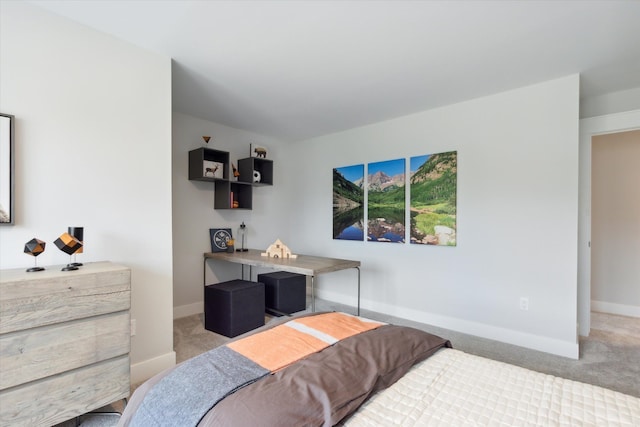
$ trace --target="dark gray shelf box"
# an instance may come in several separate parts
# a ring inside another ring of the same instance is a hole
[[[234,209],[231,204],[231,191],[234,195],[234,200],[238,201],[239,205],[237,209],[241,209],[252,210],[252,188],[251,184],[242,182],[233,182],[220,180],[216,180],[215,184],[214,205],[214,209]]]
[[[251,157],[238,160],[238,170],[240,175],[237,180],[257,186],[266,185],[273,185],[273,160]],[[253,183],[253,170],[257,170],[261,175],[261,181],[258,183]]]
[[[219,179],[211,177],[205,177],[203,171],[204,160],[218,162],[223,164],[223,179],[229,179],[229,154],[228,152],[202,147],[197,149],[189,151],[189,180],[208,181],[218,181]]]

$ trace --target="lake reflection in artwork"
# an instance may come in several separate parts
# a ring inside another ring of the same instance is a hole
[[[361,223],[359,228],[355,223],[354,225],[347,227],[335,238],[343,240],[357,240],[362,241],[364,234]]]
[[[404,209],[390,208],[374,208],[369,210],[369,214],[367,234],[367,241],[385,242],[400,243],[404,243],[405,239]]]
[[[378,242],[405,243],[405,158],[368,164],[367,186],[368,190],[368,203],[367,240]]]
[[[364,241],[364,191],[363,187],[364,181],[364,164],[356,165],[338,168],[333,169],[333,239],[344,240],[351,240]]]
[[[333,225],[333,238],[343,240],[364,240],[364,210],[362,206],[344,211],[340,211],[334,208],[333,216],[334,220]]]

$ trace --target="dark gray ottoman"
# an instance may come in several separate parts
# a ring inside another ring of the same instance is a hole
[[[289,314],[306,309],[306,276],[299,274],[280,271],[279,272],[267,273],[258,275],[258,281],[264,283],[265,287],[265,303],[267,311],[278,315]]]
[[[205,286],[205,329],[229,337],[234,337],[264,325],[265,316],[265,287],[263,283],[240,280],[231,281]]]

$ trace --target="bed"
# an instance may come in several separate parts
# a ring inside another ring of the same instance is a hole
[[[187,361],[155,376],[136,390],[126,407],[119,426],[303,426],[311,425],[376,426],[500,426],[582,425],[587,426],[640,426],[640,399],[599,387],[556,377],[461,352],[452,348],[448,340],[416,329],[378,322],[342,313],[331,312],[298,316],[272,324]]]

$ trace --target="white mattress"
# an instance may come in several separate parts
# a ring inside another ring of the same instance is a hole
[[[376,395],[366,403],[343,424],[349,426],[566,426],[640,426],[640,399],[603,388],[556,377],[465,353],[454,349],[444,349],[419,364],[392,386]]]

